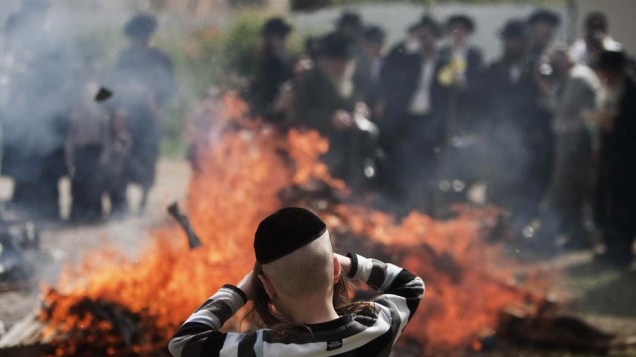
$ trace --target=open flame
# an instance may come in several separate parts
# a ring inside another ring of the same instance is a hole
[[[219,99],[208,99],[203,105],[200,117],[209,121],[205,131],[196,131],[198,168],[189,187],[187,212],[202,241],[202,246],[194,250],[189,250],[179,226],[167,225],[149,232],[152,242],[138,259],[131,260],[115,249],[105,248],[87,255],[81,265],[66,269],[58,285],[46,291],[40,319],[48,325],[44,333],[54,337],[54,356],[87,354],[99,344],[103,355],[141,354],[165,347],[172,333],[197,306],[223,284],[240,280],[254,262],[252,243],[255,227],[262,218],[283,205],[279,192],[291,186],[320,180],[346,196],[344,183],[331,177],[318,157],[328,149],[328,142],[315,132],[293,130],[283,133],[259,122],[243,119],[248,106],[234,95],[228,94]],[[354,205],[335,204],[321,214],[333,232],[336,247],[367,247],[365,254],[379,253],[423,277],[427,285],[425,300],[404,334],[417,342],[422,354],[434,351],[458,351],[468,347],[479,348],[477,337],[485,330],[494,329],[500,309],[507,306],[527,304],[530,300],[524,290],[510,288],[513,268],[509,262],[503,261],[497,248],[487,245],[480,239],[484,230],[495,223],[495,213],[491,210],[458,209],[457,218],[439,222],[419,213],[412,213],[399,223],[389,214]],[[244,313],[229,322],[237,329]],[[113,316],[120,322],[112,324]]]

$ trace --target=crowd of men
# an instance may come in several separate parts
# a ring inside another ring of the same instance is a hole
[[[632,62],[610,35],[608,19],[599,11],[585,16],[583,36],[569,47],[554,39],[561,22],[558,14],[542,8],[527,18],[510,19],[499,32],[502,55],[491,63],[485,63],[480,48],[470,40],[477,24],[469,17],[458,13],[441,22],[427,14],[409,27],[403,41],[387,49],[383,28],[365,23],[355,12],[344,12],[331,33],[306,40],[304,55],[295,58],[286,47],[292,27],[281,18],[271,18],[261,29],[262,42],[258,52],[258,70],[245,92],[253,113],[284,129],[294,126],[316,129],[330,141],[329,149],[324,158],[332,174],[344,180],[358,194],[372,193],[375,204],[403,215],[415,209],[436,216],[452,203],[464,199],[472,188],[486,186],[486,201],[509,212],[511,231],[541,237],[551,246],[576,248],[589,247],[591,216],[608,249],[600,259],[623,266],[630,264],[636,227],[636,161],[631,159],[636,150],[635,90]],[[125,192],[130,182],[141,185],[143,193],[141,208],[154,181],[161,136],[162,109],[176,88],[170,58],[149,44],[158,22],[151,15],[138,15],[127,23],[123,32],[130,41],[107,76],[95,67],[95,53],[76,54],[48,22],[49,4],[44,0],[29,0],[5,21],[0,72],[1,173],[15,181],[11,206],[38,218],[60,219],[58,181],[63,175],[71,178],[72,203],[71,220],[100,220],[109,215],[122,216],[129,210]],[[104,208],[104,195],[110,203]]]
[[[608,250],[598,257],[616,265],[629,265],[633,256],[631,249],[636,231],[636,162],[631,158],[636,152],[635,86],[628,57],[610,35],[607,17],[598,11],[585,17],[583,37],[568,47],[555,39],[561,20],[557,13],[541,8],[526,18],[508,20],[498,34],[503,52],[493,63],[484,63],[481,49],[470,41],[477,24],[469,17],[458,13],[441,22],[427,14],[410,26],[404,40],[391,48],[385,49],[385,33],[380,27],[363,23],[357,12],[343,12],[333,31],[319,38],[307,40],[304,55],[294,59],[285,43],[293,28],[281,18],[272,18],[263,26],[258,71],[246,95],[255,114],[282,127],[297,126],[316,129],[329,139],[330,147],[325,159],[332,172],[356,190],[375,192],[383,204],[401,213],[416,209],[435,215],[451,191],[464,194],[477,183],[486,183],[488,202],[510,211],[510,223],[516,233],[543,236],[554,249],[590,247],[590,229],[585,217],[592,216]]]
[[[115,65],[104,73],[96,67],[98,51],[81,51],[67,43],[68,39],[57,27],[51,13],[50,2],[43,0],[28,0],[7,19],[4,27],[0,75],[2,79],[0,114],[2,154],[1,174],[13,178],[14,188],[10,203],[12,209],[36,219],[60,220],[60,211],[58,182],[61,177],[70,176],[72,197],[70,219],[74,221],[99,221],[110,215],[119,217],[128,213],[129,206],[126,196],[127,184],[136,183],[142,188],[143,194],[140,210],[144,206],[148,191],[153,185],[160,144],[162,108],[173,93],[175,87],[172,64],[167,56],[149,45],[158,22],[152,15],[140,14],[131,19],[123,29],[129,43],[119,56]]]

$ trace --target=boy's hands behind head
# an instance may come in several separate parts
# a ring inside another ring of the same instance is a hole
[[[237,285],[237,289],[238,288],[244,292],[248,299],[248,300],[252,300],[253,298],[252,283],[253,276],[253,272],[251,271],[247,273]]]
[[[345,256],[335,253],[334,254],[334,255],[337,259],[342,270],[341,274],[348,275],[351,269],[351,259]]]

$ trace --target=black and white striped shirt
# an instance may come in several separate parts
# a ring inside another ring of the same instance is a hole
[[[226,333],[218,332],[223,323],[247,302],[247,298],[241,290],[231,285],[225,285],[190,316],[177,331],[170,342],[169,349],[174,357],[207,356],[273,356],[277,357],[290,356],[389,356],[393,345],[416,310],[424,294],[424,284],[422,279],[395,265],[351,254],[352,264],[349,275],[352,279],[365,282],[381,294],[371,301],[376,311],[365,314],[345,315],[329,322],[307,325],[310,330],[298,329],[281,340],[270,329],[260,329],[247,334],[230,332]]]

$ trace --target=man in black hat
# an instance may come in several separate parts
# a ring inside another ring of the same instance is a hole
[[[363,91],[363,98],[368,107],[372,109],[374,120],[378,119],[376,115],[378,111],[377,108],[381,100],[380,89],[380,73],[384,60],[385,55],[384,51],[385,39],[386,34],[379,26],[369,26],[363,31],[362,51],[362,55],[358,60],[354,77],[356,84]]]
[[[336,22],[336,32],[340,33],[344,35],[349,38],[349,40],[353,42],[354,46],[358,46],[361,40],[364,27],[362,19],[358,13],[350,11],[344,11]]]
[[[538,9],[528,17],[529,35],[529,52],[531,64],[538,64],[541,58],[549,46],[554,40],[556,33],[561,21],[559,14],[547,9]]]
[[[598,75],[608,92],[601,110],[596,114],[595,119],[601,129],[601,140],[598,191],[597,221],[607,248],[606,253],[599,258],[603,261],[621,267],[629,267],[633,257],[632,247],[636,234],[636,165],[634,158],[636,154],[636,82],[626,73],[627,60],[624,52],[602,51],[595,67]]]
[[[483,81],[485,94],[487,134],[491,159],[486,164],[489,168],[487,177],[489,201],[508,210],[511,214],[513,227],[517,233],[537,215],[550,170],[543,168],[541,172],[535,172],[550,153],[542,143],[551,136],[552,131],[549,120],[542,120],[546,115],[539,105],[540,94],[534,84],[534,75],[526,52],[529,36],[526,20],[515,19],[507,22],[500,33],[502,44],[502,56],[487,68]]]
[[[478,101],[476,88],[481,76],[483,59],[480,49],[469,43],[469,38],[475,29],[474,21],[466,15],[453,15],[448,18],[445,28],[451,43],[439,50],[438,61],[439,70],[436,79],[442,88],[441,107],[441,113],[448,128],[450,135],[471,131],[477,124],[476,116]]]
[[[126,180],[141,185],[144,192],[140,209],[143,210],[149,190],[154,184],[156,165],[162,133],[162,111],[164,106],[173,94],[176,88],[172,62],[168,56],[160,50],[150,47],[150,43],[157,26],[157,22],[154,16],[146,14],[138,14],[126,24],[124,31],[129,40],[130,44],[121,54],[117,61],[114,72],[114,104],[119,112],[124,114],[127,120],[126,124],[132,138],[132,145],[127,159],[125,172]],[[119,188],[120,193],[113,196],[119,198],[112,203],[114,214],[125,213],[128,205],[125,199],[125,186]]]
[[[176,357],[198,357],[204,355],[228,355],[232,356],[259,355],[258,351],[266,351],[268,355],[282,357],[349,355],[354,356],[369,356],[388,355],[408,321],[413,317],[424,294],[424,284],[421,278],[398,266],[354,254],[344,256],[334,253],[328,230],[324,222],[306,209],[290,207],[277,211],[260,222],[255,234],[254,247],[256,262],[253,269],[236,285],[224,285],[198,308],[175,333],[168,346],[171,354]],[[222,325],[251,299],[255,311],[266,326],[251,333],[221,332]],[[349,279],[365,283],[380,294],[370,301],[350,302],[346,285]]]
[[[410,27],[407,39],[393,48],[386,57],[381,73],[381,82],[382,96],[385,101],[385,110],[380,123],[380,143],[387,156],[380,173],[383,190],[389,198],[397,203],[402,214],[414,209],[424,209],[430,203],[429,190],[435,171],[435,148],[443,143],[443,127],[438,114],[439,94],[439,86],[435,80],[437,69],[436,45],[440,35],[439,24],[431,16],[424,15],[420,21]]]
[[[352,151],[352,142],[355,136],[355,128],[354,114],[362,114],[368,117],[368,113],[361,113],[360,107],[364,107],[360,90],[355,85],[353,78],[355,71],[355,65],[353,45],[348,37],[340,33],[330,33],[319,40],[318,51],[316,62],[313,68],[301,74],[297,81],[292,104],[292,121],[298,125],[318,130],[321,134],[329,139],[329,150],[324,159],[330,169],[331,173],[351,184],[356,181],[358,174],[362,170],[359,166],[360,153]]]
[[[258,53],[258,67],[256,75],[247,96],[254,114],[261,116],[269,120],[275,120],[274,115],[272,112],[272,104],[274,100],[279,92],[281,85],[292,77],[292,73],[294,60],[288,50],[286,41],[291,30],[291,26],[286,23],[282,18],[276,17],[268,20],[263,26],[261,30],[262,41]]]
[[[589,233],[584,225],[584,213],[591,202],[592,154],[592,138],[585,119],[588,114],[596,110],[600,89],[600,84],[596,75],[590,67],[576,63],[569,53],[568,47],[562,46],[549,50],[548,59],[552,67],[555,91],[553,111],[554,115],[553,128],[556,140],[554,169],[542,222],[543,233],[551,244],[556,236],[556,248],[576,249],[581,248],[590,248]]]

